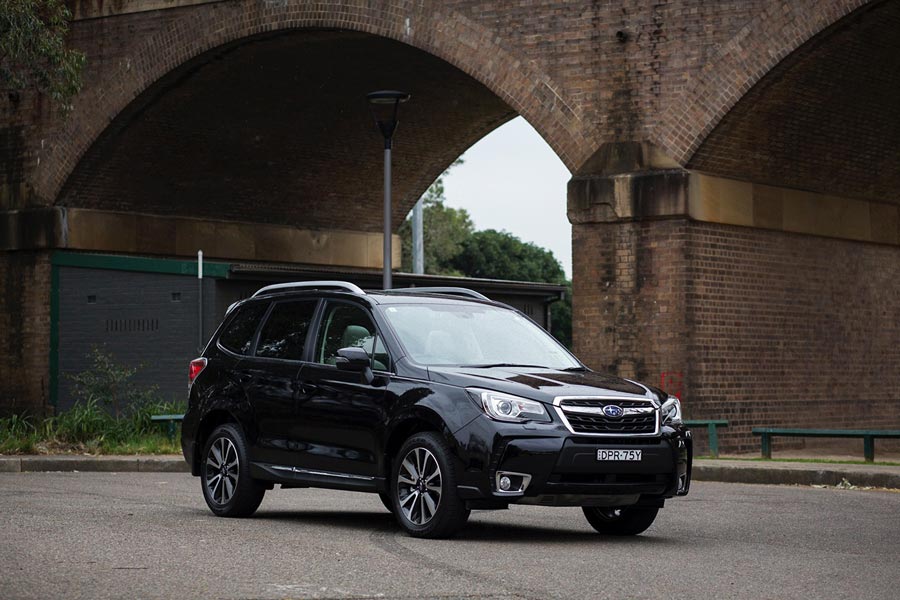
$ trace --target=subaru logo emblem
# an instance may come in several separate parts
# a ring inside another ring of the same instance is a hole
[[[603,412],[607,417],[614,418],[621,418],[624,414],[624,410],[620,406],[614,405],[607,405],[603,407]]]

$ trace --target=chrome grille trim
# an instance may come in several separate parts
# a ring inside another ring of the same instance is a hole
[[[658,436],[660,432],[660,418],[658,404],[651,399],[643,397],[597,396],[558,396],[553,399],[554,408],[567,430],[574,435],[598,437],[647,437]],[[575,406],[567,407],[565,411],[561,403],[568,400],[604,402],[627,406],[622,408],[627,412],[622,416],[635,416],[653,413],[654,427],[652,432],[634,433],[621,431],[598,433],[576,431],[571,424],[566,416],[566,412],[572,413],[573,418],[580,414],[587,416],[602,415],[602,407]]]

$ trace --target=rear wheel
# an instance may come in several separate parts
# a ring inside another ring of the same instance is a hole
[[[457,480],[450,450],[445,441],[433,431],[412,435],[404,444],[394,462],[391,492],[391,502],[394,507],[393,513],[406,532],[415,537],[436,538],[453,536],[465,523],[470,512],[456,493]]]
[[[252,515],[260,505],[266,490],[263,484],[251,478],[246,439],[239,427],[233,424],[224,424],[214,430],[205,444],[201,469],[201,485],[206,503],[214,514],[225,517],[246,517]]]
[[[657,515],[659,509],[654,507],[641,507],[629,506],[627,507],[583,507],[582,509],[587,520],[596,531],[603,534],[624,536],[640,534],[650,527]]]

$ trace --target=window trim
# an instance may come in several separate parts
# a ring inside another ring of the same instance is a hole
[[[313,366],[337,370],[337,366],[315,361],[315,353],[317,348],[319,331],[323,324],[328,305],[332,303],[349,305],[358,308],[367,314],[376,332],[376,339],[381,339],[386,352],[388,355],[390,368],[387,370],[380,370],[372,369],[373,373],[387,375],[395,375],[396,363],[372,309],[360,303],[346,300],[341,298],[323,298],[320,303],[319,310],[315,323],[316,338],[313,346],[308,349],[312,354],[308,356],[309,360],[307,362]],[[370,363],[374,365],[374,350],[375,344],[373,344],[373,353],[370,357]]]
[[[224,346],[221,342],[221,336],[225,333],[236,318],[243,306],[234,311],[231,317],[223,327],[221,332],[216,337],[216,345],[218,349],[233,357],[240,359],[252,358],[255,351],[261,326],[266,320],[272,308],[273,303],[269,301],[261,316],[256,328],[250,340],[251,345],[248,350],[249,354],[244,354],[238,353]]]

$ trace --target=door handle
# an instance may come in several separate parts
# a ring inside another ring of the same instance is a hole
[[[302,394],[303,395],[309,395],[316,391],[317,387],[318,386],[300,381],[294,381],[292,385],[294,391]]]

